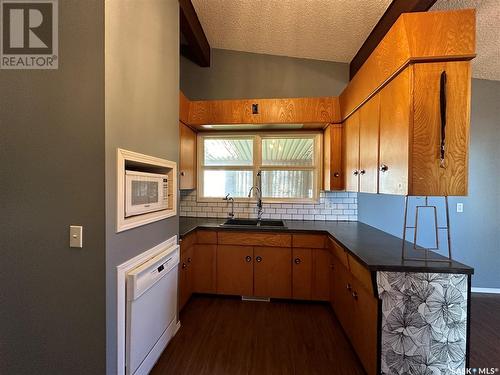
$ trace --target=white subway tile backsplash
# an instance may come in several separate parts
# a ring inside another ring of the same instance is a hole
[[[357,221],[357,193],[337,192],[321,192],[318,203],[312,204],[268,203],[263,204],[264,211],[263,218],[279,219],[308,220],[342,220]],[[181,191],[180,196],[180,216],[211,217],[226,218],[231,209],[231,204],[224,202],[197,202],[197,198],[195,189],[190,191]],[[234,204],[234,212],[236,218],[255,218],[257,215],[257,210],[254,203],[249,203],[239,202]]]

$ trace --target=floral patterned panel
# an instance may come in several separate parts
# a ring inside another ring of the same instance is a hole
[[[382,374],[399,375],[432,375],[463,374],[465,369],[468,277],[463,274],[383,272],[377,272],[377,282],[379,297],[382,301],[382,319],[381,370]]]

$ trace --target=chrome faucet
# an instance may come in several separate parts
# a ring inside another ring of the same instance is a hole
[[[233,219],[234,217],[234,200],[231,196],[230,198],[230,194],[228,193],[225,198],[222,199],[228,202],[231,202],[231,210],[232,211],[228,212],[228,218]]]
[[[253,189],[257,192],[257,220],[261,220],[263,212],[262,197],[262,192],[261,175],[261,171],[258,171],[257,175],[258,179],[258,185],[260,186],[255,186],[251,187],[248,194],[248,198],[250,198],[252,194]]]

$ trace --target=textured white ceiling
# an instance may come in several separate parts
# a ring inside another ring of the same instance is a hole
[[[477,56],[472,62],[472,77],[493,80],[500,80],[500,0],[438,0],[431,10],[446,10],[451,9],[476,8],[476,48]]]
[[[358,50],[392,0],[191,0],[194,6],[211,46],[215,48],[323,60],[342,62],[349,62]]]
[[[192,0],[201,23],[212,47],[232,50],[342,62],[349,62],[353,57],[391,2],[391,0]],[[473,61],[473,77],[500,81],[500,0],[439,0],[431,10],[470,8],[477,8],[477,57]]]

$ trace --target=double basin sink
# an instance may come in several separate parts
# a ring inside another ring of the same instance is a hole
[[[277,228],[287,228],[282,220],[268,220],[260,219],[262,220],[254,219],[229,219],[219,226],[223,227],[229,227],[233,228],[242,227],[246,229],[250,229],[252,228],[256,229]]]

